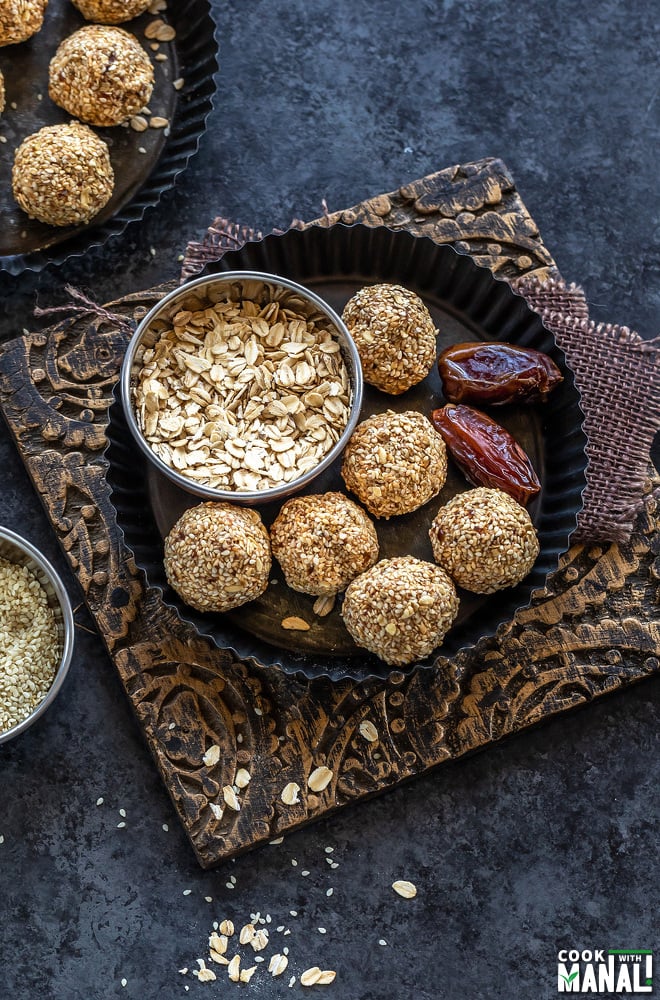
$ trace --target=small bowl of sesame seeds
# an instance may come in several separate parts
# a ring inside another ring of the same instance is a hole
[[[344,448],[358,421],[362,399],[362,372],[356,347],[342,320],[321,298],[301,285],[280,276],[254,271],[237,271],[199,277],[165,296],[142,320],[128,346],[121,373],[121,397],[127,424],[141,452],[157,470],[185,491],[208,500],[254,505],[280,500],[300,491],[332,464]]]
[[[53,567],[31,543],[7,528],[0,527],[0,744],[12,739],[26,730],[45,712],[61,688],[69,668],[73,649],[74,622],[72,610],[64,585]]]

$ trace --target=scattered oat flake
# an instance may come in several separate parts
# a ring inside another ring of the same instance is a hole
[[[254,966],[240,971],[239,978],[240,982],[248,983],[254,974],[256,970],[256,965]]]
[[[306,631],[310,630],[310,624],[303,619],[297,616],[288,616],[281,620],[281,627],[287,630],[293,630]]]
[[[378,742],[378,732],[374,724],[368,720],[363,720],[359,726],[359,731],[362,737],[369,742]]]
[[[414,898],[417,894],[417,888],[412,882],[404,880],[398,880],[393,883],[392,887],[395,892],[404,898]]]
[[[224,800],[228,807],[235,811],[240,811],[240,803],[231,785],[225,785],[222,790]]]
[[[333,771],[328,768],[324,765],[322,765],[313,770],[308,779],[308,785],[313,792],[323,791],[331,782],[334,775]]]
[[[216,981],[216,975],[211,969],[207,968],[203,968],[197,973],[197,977],[199,981],[204,982]]]
[[[178,91],[181,90],[184,85],[184,79],[182,78],[177,78],[177,79],[173,81],[173,88]]]
[[[240,973],[239,969],[240,965],[240,955],[235,955],[230,962],[228,968],[228,975],[230,980],[234,982],[240,982]]]
[[[234,934],[234,923],[230,920],[223,920],[220,924],[219,929],[221,934],[226,935],[228,938]]]
[[[240,789],[246,788],[251,779],[250,772],[244,768],[240,768],[237,772],[235,778],[235,785]]]
[[[179,968],[178,972],[183,975],[186,975],[188,972],[189,971],[187,967],[184,967],[180,969]]]
[[[296,804],[300,801],[299,797],[300,787],[296,782],[289,782],[284,788],[281,794],[281,798],[284,803],[290,805]]]
[[[288,959],[286,955],[280,954],[279,953],[272,956],[269,963],[268,970],[274,978],[275,977],[281,975],[286,969],[288,965]]]
[[[205,753],[202,758],[204,765],[211,767],[216,765],[220,758],[220,746],[214,743]]]
[[[209,807],[215,819],[221,820],[223,816],[223,808],[216,803],[209,803]]]

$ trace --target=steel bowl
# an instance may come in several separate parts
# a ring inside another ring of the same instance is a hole
[[[182,490],[206,500],[231,502],[250,506],[283,499],[300,491],[330,466],[345,447],[359,419],[363,389],[362,372],[358,353],[349,331],[335,311],[316,294],[299,284],[278,275],[254,271],[231,271],[197,278],[166,295],[141,321],[129,343],[123,363],[120,380],[121,401],[127,425],[138,447],[149,463]],[[303,303],[302,308],[309,317],[318,316],[326,319],[335,332],[348,373],[351,391],[351,402],[348,422],[337,442],[318,464],[292,481],[267,489],[252,491],[220,489],[199,483],[170,466],[155,453],[145,438],[137,422],[134,405],[134,389],[145,351],[153,346],[164,328],[178,312],[192,306],[197,309],[221,300],[228,290],[235,294],[247,283],[266,286],[269,294],[292,296]]]
[[[44,589],[55,619],[60,643],[59,663],[52,683],[46,695],[27,717],[8,730],[0,731],[0,744],[10,740],[24,732],[45,712],[55,699],[63,684],[69,668],[74,644],[74,621],[70,602],[62,581],[54,568],[32,544],[14,532],[4,527],[0,527],[0,556],[10,562],[27,567],[32,572]]]

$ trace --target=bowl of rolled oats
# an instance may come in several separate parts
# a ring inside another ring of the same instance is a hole
[[[362,375],[359,357],[351,336],[339,316],[315,293],[283,277],[255,271],[237,271],[200,277],[166,295],[142,320],[129,344],[122,367],[121,397],[127,424],[141,452],[156,469],[182,489],[204,499],[254,505],[282,499],[298,492],[329,467],[343,450],[358,421],[362,399]]]
[[[54,568],[32,544],[7,528],[0,527],[0,744],[18,736],[33,724],[52,703],[61,688],[69,668],[73,649],[74,626],[72,609],[63,583]]]

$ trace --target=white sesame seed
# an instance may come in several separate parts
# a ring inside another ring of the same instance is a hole
[[[96,801],[96,805],[97,807],[100,806],[104,803],[104,801],[103,797],[99,797]]]
[[[162,824],[162,826],[163,832],[167,832],[169,831],[169,827],[167,823]]]
[[[334,890],[331,886],[326,892],[326,896],[330,898],[333,894]]]
[[[334,847],[330,846],[326,846],[324,849],[324,850],[326,854],[330,854],[334,852]]]
[[[126,810],[122,808],[118,810],[119,814],[122,818],[125,818],[126,816]]]
[[[297,917],[298,913],[298,911],[296,910],[290,910],[289,912],[291,916],[296,917]]]
[[[269,841],[269,844],[274,846],[282,843],[284,838],[280,837]]]
[[[387,941],[386,940],[381,938],[378,942],[380,946],[385,946],[387,945]]]
[[[185,891],[184,889],[182,895],[186,896],[190,895],[192,891],[191,889],[186,889]]]
[[[126,827],[126,823],[122,821],[117,824],[117,829],[121,829]]]
[[[121,985],[122,987],[126,987],[127,986],[127,982],[126,978],[122,978],[121,981]]]
[[[327,933],[326,928],[322,927],[318,927],[317,929],[320,934],[325,934]]]
[[[301,872],[301,876],[304,877],[305,877],[309,876],[310,872],[309,870],[302,870]]]
[[[291,861],[291,865],[294,867],[296,867],[298,863],[296,859],[292,858]]]
[[[211,903],[213,901],[213,897],[209,896],[204,896],[205,900],[207,903]]]

